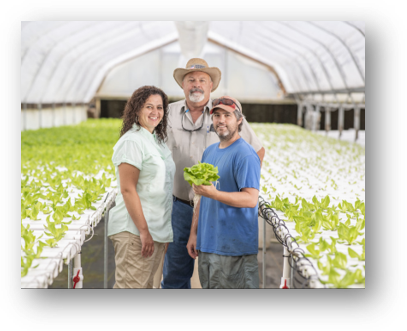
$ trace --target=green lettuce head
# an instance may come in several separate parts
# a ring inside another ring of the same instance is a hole
[[[199,163],[189,168],[187,167],[184,168],[184,179],[192,186],[193,182],[196,185],[211,185],[211,182],[215,181],[221,177],[217,175],[218,173],[218,168],[213,166],[212,164],[197,162]]]

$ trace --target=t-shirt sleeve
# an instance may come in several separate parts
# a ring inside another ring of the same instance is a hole
[[[134,141],[130,140],[125,140],[119,144],[115,149],[113,154],[112,161],[115,166],[119,166],[122,163],[126,163],[132,165],[137,168],[141,171],[142,169],[143,158],[144,154],[142,150],[141,145]]]
[[[260,189],[260,158],[256,155],[248,155],[240,160],[235,170],[235,179],[240,192],[243,188],[254,188],[258,190]]]
[[[207,154],[207,150],[209,147],[205,149],[202,156],[201,161],[201,163],[205,163],[205,159]]]
[[[253,130],[250,126],[246,119],[243,119],[243,123],[241,132],[239,132],[239,135],[248,143],[253,147],[256,152],[256,153],[263,147],[262,144],[259,139],[256,135]]]

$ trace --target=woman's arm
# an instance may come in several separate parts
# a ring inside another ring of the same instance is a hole
[[[142,249],[141,253],[143,257],[151,257],[154,251],[154,243],[148,228],[148,226],[143,213],[139,196],[136,190],[137,185],[140,172],[138,168],[126,163],[122,163],[118,166],[120,181],[121,192],[127,210],[129,214],[140,233],[140,237],[142,244]]]

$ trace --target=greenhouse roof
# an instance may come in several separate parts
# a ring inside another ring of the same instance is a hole
[[[309,95],[364,94],[365,84],[365,28],[363,22],[327,21],[244,21],[183,22],[159,21],[71,21],[49,21],[39,22],[22,22],[21,67],[21,102],[37,104],[68,103],[87,103],[92,99],[109,71],[117,65],[178,40],[184,58],[203,56],[202,51],[205,42],[211,41],[267,66],[276,76],[280,86],[286,95],[303,98]]]

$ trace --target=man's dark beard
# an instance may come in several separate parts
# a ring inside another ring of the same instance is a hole
[[[232,132],[229,131],[229,134],[227,136],[223,136],[219,135],[217,131],[215,129],[216,134],[217,134],[221,141],[229,141],[235,134],[238,129],[236,127],[236,130]]]

